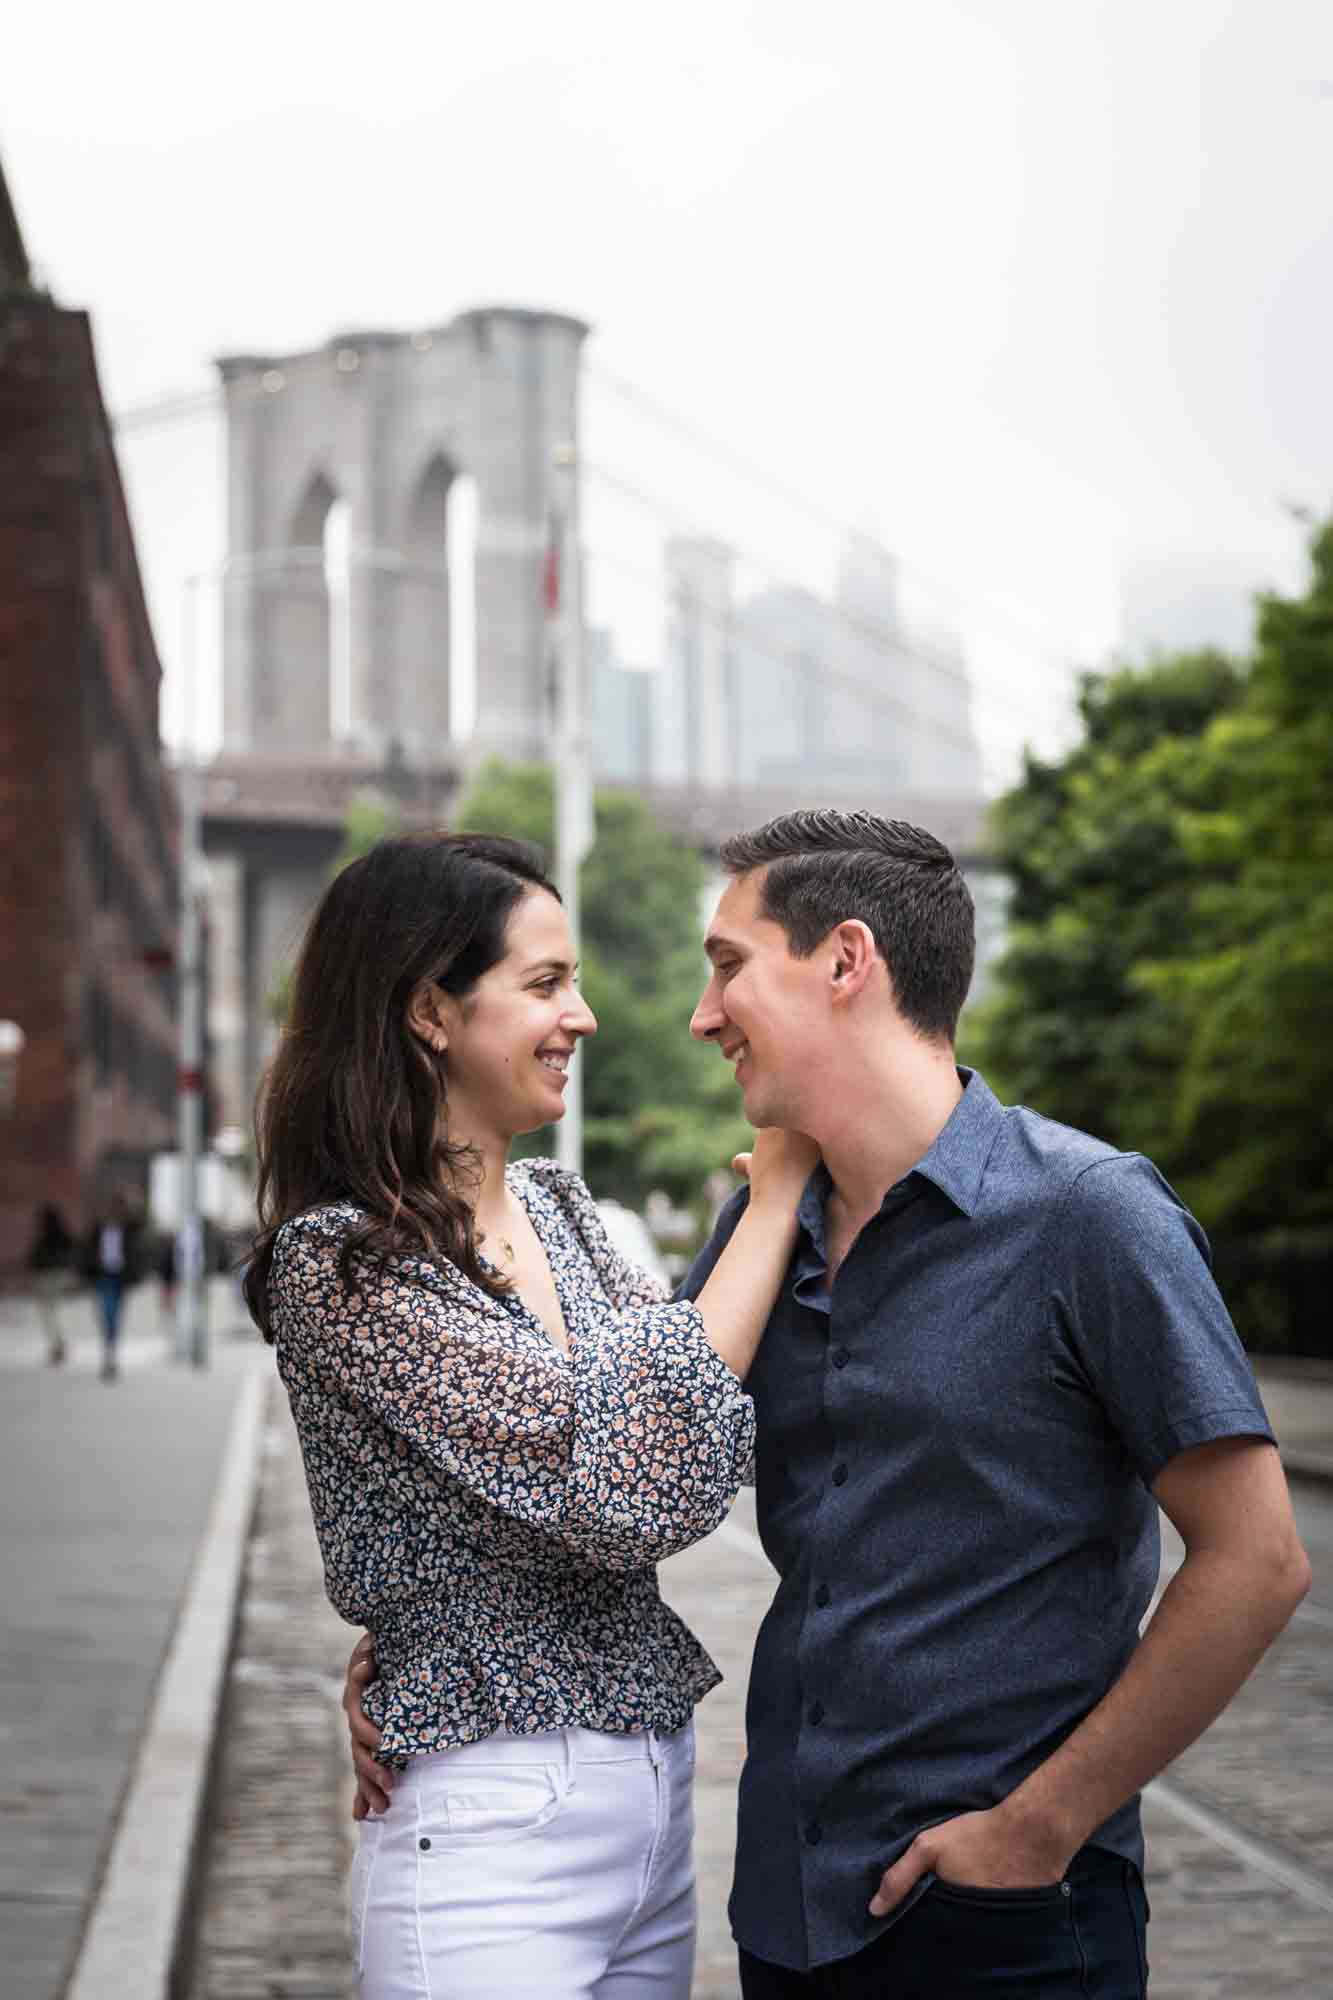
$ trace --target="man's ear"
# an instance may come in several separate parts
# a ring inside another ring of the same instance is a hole
[[[437,1055],[445,1054],[448,1044],[448,1031],[443,1004],[444,994],[434,981],[426,981],[415,990],[409,1003],[406,1018],[408,1028],[427,1048]]]
[[[874,974],[879,958],[873,935],[868,926],[860,920],[848,920],[834,929],[829,935],[825,948],[829,955],[829,980],[832,997],[838,1003],[861,993]]]

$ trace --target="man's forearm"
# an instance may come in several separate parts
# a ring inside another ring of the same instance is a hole
[[[1020,1784],[999,1809],[1006,1818],[1070,1856],[1093,1831],[1197,1739],[1233,1697],[1292,1614],[1308,1586],[1308,1571],[1297,1558],[1277,1573],[1256,1574],[1255,1565],[1211,1549],[1188,1558],[1171,1581],[1132,1659],[1105,1697],[1055,1752]]]

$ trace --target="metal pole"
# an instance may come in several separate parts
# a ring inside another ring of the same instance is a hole
[[[200,1204],[200,1171],[204,1131],[204,1027],[203,948],[199,872],[200,838],[200,800],[194,741],[194,638],[198,576],[187,579],[184,611],[182,749],[180,764],[181,837],[178,966],[179,1052],[178,1081],[179,1220],[177,1239],[177,1272],[176,1360],[204,1368],[208,1361],[203,1219]]]
[[[556,883],[565,906],[576,957],[581,953],[580,867],[593,842],[593,809],[585,670],[582,598],[582,565],[578,515],[578,461],[574,445],[557,447],[555,481],[558,498],[559,610],[555,720]],[[582,1057],[572,1060],[565,1095],[566,1111],[556,1130],[559,1163],[577,1173],[583,1172]]]

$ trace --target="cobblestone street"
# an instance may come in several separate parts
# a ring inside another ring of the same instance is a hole
[[[202,1895],[198,1957],[190,2000],[351,2000],[342,1900],[350,1830],[343,1725],[336,1694],[352,1634],[326,1607],[297,1450],[280,1396],[271,1400],[265,1476],[248,1564],[246,1598],[232,1679],[214,1839]],[[1333,1494],[1307,1487],[1298,1502],[1317,1577],[1310,1603],[1215,1730],[1169,1773],[1172,1790],[1220,1816],[1228,1841],[1200,1830],[1162,1797],[1147,1803],[1154,2000],[1317,2000],[1333,1991]],[[663,1567],[663,1591],[715,1654],[727,1680],[699,1709],[698,1852],[702,1929],[694,2000],[736,2000],[734,1956],[725,1913],[734,1831],[735,1785],[742,1755],[744,1686],[753,1634],[768,1597],[770,1574],[754,1535],[750,1496],[743,1493],[729,1521],[707,1543]],[[1236,1836],[1258,1843],[1258,1859],[1237,1852]],[[1297,1887],[1279,1879],[1284,1862],[1295,1864]],[[1311,1899],[1320,1881],[1328,1888],[1324,1908]]]
[[[284,1399],[276,1384],[270,1390],[262,1481],[246,1565],[244,1594],[228,1690],[224,1736],[217,1772],[212,1834],[201,1891],[190,2000],[351,2000],[356,1990],[348,1953],[344,1892],[352,1835],[345,1727],[340,1707],[341,1671],[354,1636],[327,1604],[298,1449]]]

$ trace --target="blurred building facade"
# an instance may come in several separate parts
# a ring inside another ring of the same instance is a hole
[[[174,1142],[176,1063],[170,960],[177,924],[178,818],[157,732],[160,672],[86,314],[58,306],[33,280],[18,222],[0,176],[0,651],[6,680],[0,750],[0,1016],[17,1021],[25,1036],[13,1109],[0,1123],[0,1265],[11,1268],[23,1258],[38,1203],[55,1202],[74,1228],[112,1188],[143,1197],[149,1156]]]

